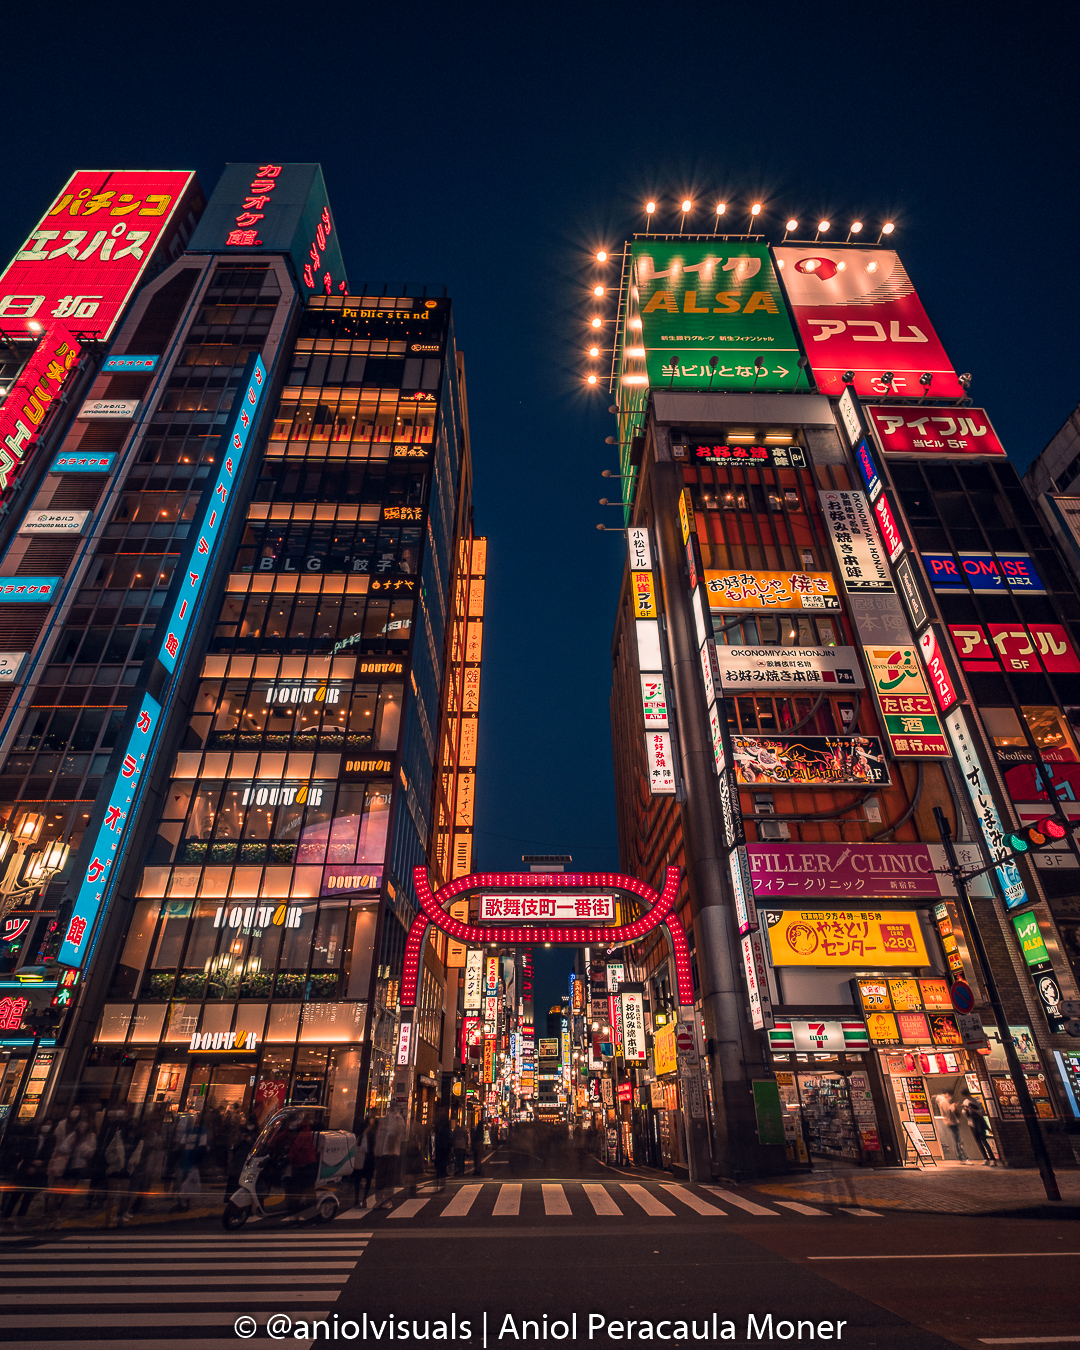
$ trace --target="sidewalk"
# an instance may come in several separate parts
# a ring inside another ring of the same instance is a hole
[[[1080,1205],[1080,1169],[1056,1171],[1062,1202],[1048,1201],[1037,1169],[992,1168],[951,1162],[925,1169],[895,1169],[879,1171],[860,1169],[825,1169],[785,1180],[754,1183],[754,1188],[768,1195],[790,1199],[928,1213],[985,1214],[1045,1207],[1049,1214]]]

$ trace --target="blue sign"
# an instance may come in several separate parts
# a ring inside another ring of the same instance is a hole
[[[39,576],[0,576],[0,602],[7,603],[52,603],[62,579],[58,576],[45,577]]]
[[[103,364],[102,373],[130,372],[135,373],[145,373],[152,372],[155,368],[159,359],[158,355],[122,355],[108,357]]]
[[[978,593],[1011,592],[1016,593],[1045,594],[1045,587],[1037,573],[1029,554],[1023,553],[1003,553],[975,552],[958,554],[936,553],[922,553],[923,562],[934,590],[940,592],[969,589]]]
[[[873,459],[870,453],[865,437],[859,442],[854,451],[856,462],[868,493],[869,500],[872,504],[882,491],[882,485]]]
[[[257,418],[266,383],[266,373],[261,357],[257,357],[237,410],[222,440],[224,451],[215,487],[196,529],[196,543],[187,565],[187,571],[170,617],[165,639],[157,655],[170,674],[175,671],[179,654],[195,611],[231,506],[233,486],[241,471],[246,455],[250,432]]]
[[[77,473],[106,474],[111,473],[117,456],[115,452],[98,454],[66,453],[57,455],[49,469],[49,473]]]
[[[111,879],[112,870],[157,727],[162,706],[147,693],[143,699],[134,728],[128,740],[123,761],[109,795],[104,817],[100,823],[88,865],[80,886],[67,931],[58,956],[60,963],[73,967],[81,967],[88,955],[93,928]]]

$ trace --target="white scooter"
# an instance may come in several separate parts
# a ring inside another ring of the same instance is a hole
[[[221,1223],[228,1232],[242,1228],[249,1218],[291,1220],[295,1222],[330,1222],[341,1208],[334,1188],[337,1182],[350,1175],[354,1168],[356,1137],[352,1132],[320,1128],[328,1108],[313,1106],[288,1106],[276,1112],[261,1131],[241,1171],[239,1187],[225,1205]],[[310,1130],[317,1166],[315,1177],[301,1179],[290,1155],[306,1130]]]

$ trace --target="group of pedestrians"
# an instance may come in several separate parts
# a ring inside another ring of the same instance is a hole
[[[969,1093],[965,1093],[958,1104],[953,1094],[943,1092],[935,1098],[939,1113],[952,1137],[957,1159],[969,1165],[975,1165],[976,1159],[967,1159],[960,1128],[961,1117],[966,1122],[980,1152],[985,1166],[997,1166],[997,1161],[989,1141],[988,1123],[985,1110],[981,1103]]]
[[[416,1123],[409,1131],[399,1104],[394,1103],[385,1116],[368,1115],[358,1140],[353,1177],[355,1205],[366,1208],[373,1188],[375,1209],[391,1208],[394,1192],[404,1183],[409,1195],[415,1195],[417,1185],[425,1174],[429,1158],[434,1167],[436,1190],[444,1190],[452,1159],[455,1176],[465,1176],[465,1155],[472,1144],[474,1175],[482,1175],[483,1153],[485,1136],[483,1124],[478,1120],[470,1132],[462,1121],[452,1125],[448,1112],[440,1113],[433,1129]]]

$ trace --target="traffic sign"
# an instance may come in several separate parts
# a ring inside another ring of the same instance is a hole
[[[970,1013],[973,1009],[975,1000],[973,991],[967,981],[962,979],[956,979],[950,987],[950,995],[952,1003],[957,1012],[964,1014]]]
[[[692,1032],[685,1025],[680,1025],[676,1032],[676,1045],[679,1052],[686,1053],[691,1053],[694,1049],[694,1041]]]

